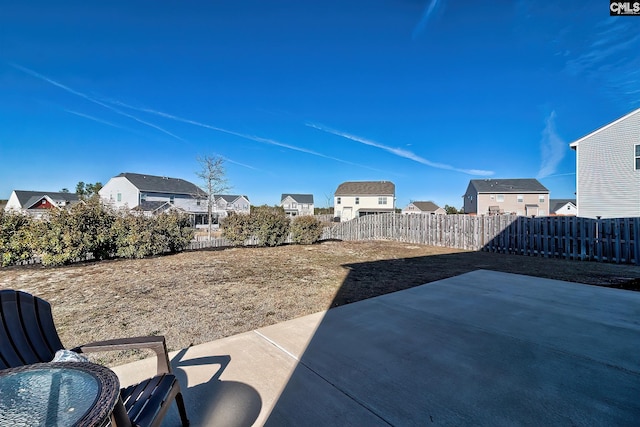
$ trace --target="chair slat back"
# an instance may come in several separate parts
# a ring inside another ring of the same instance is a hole
[[[33,363],[51,361],[56,351],[63,348],[55,327],[50,305],[45,301],[22,291],[8,290],[0,290],[0,368],[15,367]]]

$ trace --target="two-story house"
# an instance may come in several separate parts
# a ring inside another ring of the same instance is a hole
[[[288,194],[286,193],[281,195],[281,201],[280,205],[284,210],[286,215],[292,217],[306,215],[314,215],[314,201],[313,194]]]
[[[121,208],[145,212],[160,212],[169,208],[178,209],[190,215],[194,224],[206,224],[208,210],[207,206],[208,196],[204,191],[194,184],[184,179],[133,173],[122,173],[110,179],[99,192],[102,201],[117,209]]]
[[[76,193],[62,192],[30,191],[13,190],[4,208],[5,211],[22,212],[34,217],[39,218],[46,214],[51,209],[67,209],[82,201]]]
[[[536,179],[478,179],[471,180],[463,197],[464,201],[463,207],[465,214],[487,215],[508,214],[514,214],[524,216],[544,216],[549,215],[549,190]]]
[[[576,152],[576,192],[578,216],[592,218],[640,217],[640,108],[571,143],[570,147]]]
[[[446,211],[431,201],[417,201],[409,203],[402,211],[402,214],[415,214],[438,215],[446,215]]]
[[[357,181],[355,182],[345,182],[339,185],[334,194],[334,215],[344,221],[370,214],[391,213],[395,212],[395,184],[388,181]]]
[[[214,207],[213,211],[215,220],[214,223],[218,223],[219,219],[225,218],[227,216],[231,213],[246,214],[250,214],[250,201],[246,195],[214,195]]]

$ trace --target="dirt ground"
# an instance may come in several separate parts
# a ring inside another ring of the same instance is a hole
[[[478,269],[486,269],[640,291],[640,267],[466,251],[385,241],[367,242],[329,242],[308,246],[290,245],[273,248],[234,248],[196,251],[140,260],[119,260],[87,263],[57,268],[34,266],[0,268],[0,288],[21,289],[48,300],[52,305],[55,320],[63,342],[68,348],[96,340],[142,335],[165,335],[170,351],[236,334],[337,306],[435,281]],[[146,352],[101,353],[92,360],[112,366],[148,356]]]

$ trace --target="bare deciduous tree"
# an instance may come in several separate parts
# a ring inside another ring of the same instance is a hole
[[[224,158],[220,156],[210,156],[206,155],[196,158],[202,168],[196,174],[204,183],[200,186],[208,195],[207,207],[208,211],[208,238],[211,239],[211,232],[214,196],[216,194],[220,194],[227,191],[231,188],[228,184],[226,177],[226,172],[224,166]]]

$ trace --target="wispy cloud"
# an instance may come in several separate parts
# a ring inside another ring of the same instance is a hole
[[[430,167],[464,173],[469,175],[486,176],[494,175],[493,171],[474,169],[463,169],[454,167],[450,165],[430,161],[410,151],[400,148],[393,148],[374,141],[351,134],[330,128],[319,124],[307,123],[307,126],[338,136],[358,142],[362,144],[378,148],[400,157],[414,161]]]
[[[275,146],[331,160],[355,166],[366,168],[380,172],[380,170],[372,168],[368,166],[352,162],[342,159],[326,155],[309,149],[288,144],[272,139],[262,137],[238,132],[222,128],[193,120],[177,116],[164,112],[151,109],[132,106],[119,101],[110,101],[120,106],[137,111],[156,115],[164,118],[189,124],[224,133],[252,141]]]
[[[542,137],[540,142],[542,159],[541,160],[541,166],[537,176],[538,179],[549,177],[555,174],[558,166],[564,157],[568,148],[566,142],[558,135],[555,124],[556,116],[555,111],[552,111],[548,118],[546,120],[545,127],[542,133]]]
[[[65,112],[99,123],[116,128],[127,131],[132,132],[136,132],[131,129],[123,126],[118,125],[113,123],[87,114],[72,110],[68,109],[63,109]]]
[[[120,115],[131,119],[137,122],[157,130],[183,142],[187,142],[184,139],[155,124],[145,121],[137,117],[127,113],[86,94],[76,90],[70,87],[56,81],[46,76],[36,72],[30,69],[17,64],[11,63],[12,67],[61,89],[67,92],[75,95],[95,104],[99,105]]]
[[[640,103],[637,94],[640,89],[640,58],[637,54],[637,50],[640,45],[640,37],[632,23],[628,20],[610,18],[596,24],[594,29],[589,31],[587,38],[581,46],[570,49],[565,66],[565,71],[573,76],[583,76],[591,80],[598,87],[602,88],[608,95],[636,107]],[[628,35],[621,39],[620,34]]]
[[[412,34],[412,38],[415,39],[424,31],[428,23],[436,11],[441,7],[445,0],[428,0],[422,15],[419,22],[414,28]]]

